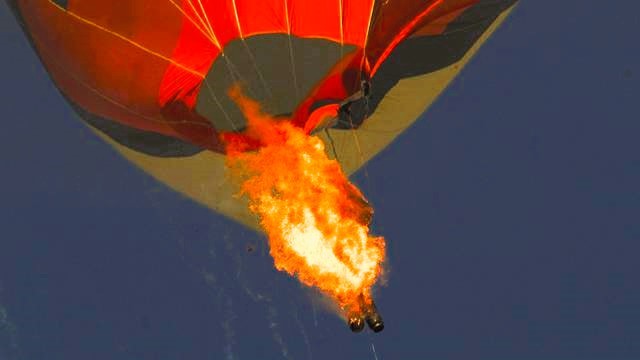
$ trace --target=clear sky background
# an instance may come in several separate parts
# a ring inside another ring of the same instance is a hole
[[[377,290],[376,297],[387,327],[383,333],[352,334],[336,316],[326,311],[312,292],[273,268],[262,238],[175,194],[123,160],[76,119],[48,77],[3,1],[0,7],[0,359],[84,360],[89,359],[392,359],[639,359],[640,355],[640,45],[640,2],[633,0],[591,1],[531,1],[524,1],[432,108],[411,128],[355,178],[376,207],[375,231],[388,237],[389,284]]]

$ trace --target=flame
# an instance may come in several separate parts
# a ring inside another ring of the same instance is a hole
[[[329,296],[345,311],[362,313],[362,298],[366,304],[371,303],[371,290],[381,272],[385,256],[385,238],[369,236],[369,223],[373,212],[363,195],[346,177],[337,161],[327,158],[323,141],[294,126],[285,118],[275,118],[263,113],[258,103],[243,96],[238,86],[234,86],[228,93],[239,106],[248,120],[248,128],[241,134],[223,134],[227,147],[227,164],[235,178],[241,180],[241,195],[248,196],[250,210],[258,215],[262,226],[269,239],[270,251],[277,269],[295,276],[304,284],[316,287]]]

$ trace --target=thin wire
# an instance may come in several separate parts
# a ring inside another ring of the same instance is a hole
[[[211,39],[213,39],[214,43],[218,48],[221,56],[233,81],[236,82],[247,83],[238,69],[228,56],[226,55],[222,46],[214,31],[207,12],[201,0],[197,0],[203,16],[201,16],[191,0],[187,0],[187,2],[198,18],[203,22],[203,26],[209,30],[211,34]],[[239,131],[239,127],[235,123],[215,94],[212,87],[204,76],[204,82],[209,94],[222,111],[225,117],[235,131]],[[251,88],[247,89],[251,94]]]
[[[371,344],[371,348],[374,356],[374,360],[378,360],[377,354],[375,348],[374,344],[372,342]]]
[[[365,164],[365,159],[359,139],[352,120],[350,114],[348,117],[350,125],[350,130],[353,136],[354,140],[360,159],[360,163],[358,167],[363,169],[365,176],[365,182],[370,194],[372,194],[372,188],[368,170]],[[368,22],[366,30],[363,48],[362,60],[360,66],[360,80],[361,82],[363,77],[364,71],[364,65],[366,60],[367,54],[366,54],[368,42],[373,20],[373,15],[376,2],[372,0],[371,5]],[[368,117],[368,114],[363,115]],[[367,113],[368,111],[368,105],[367,107]]]
[[[291,70],[293,78],[295,93],[296,91],[296,100],[300,99],[300,94],[296,72],[295,61],[293,50],[291,30],[290,16],[288,6],[288,0],[284,0],[285,12],[286,21],[287,27],[288,41],[289,51],[291,66]]]
[[[366,54],[368,42],[373,20],[373,14],[375,6],[375,0],[371,0],[371,5],[368,22],[365,34],[365,37],[363,45],[363,52],[362,59],[360,67],[360,74],[362,75],[366,58]]]
[[[356,132],[351,116],[349,115],[350,130],[352,135],[353,135],[356,146],[360,159],[360,163],[358,168],[362,168],[365,176],[365,181],[367,189],[369,194],[373,194],[371,182],[368,171],[368,169],[365,163],[365,159],[362,150],[359,139]]]
[[[200,27],[204,25],[200,23],[198,23],[190,16],[184,11],[184,9],[173,0],[167,0],[180,12],[181,12],[184,17],[192,23],[206,38],[210,40],[213,45],[217,46],[217,45],[215,41],[207,30],[206,28]]]
[[[197,0],[200,8],[203,14],[205,22],[209,29],[216,39],[217,41],[217,37],[215,37],[215,32],[214,34],[213,28],[210,21],[209,20],[208,15],[205,9],[201,0]],[[220,46],[221,50],[222,52],[222,50],[221,46]],[[219,45],[221,45],[219,42],[218,43]],[[192,2],[190,1],[189,1],[190,3]]]
[[[215,94],[215,93],[211,87],[207,79],[205,77],[204,81],[205,85],[209,92],[211,96],[214,100],[221,110],[223,114],[231,126],[234,131],[234,132],[239,130],[239,128],[235,123],[233,120],[225,110],[224,108]]]
[[[204,19],[199,13],[191,1],[192,0],[187,0],[187,2],[198,19],[203,27],[209,32],[210,38],[215,46],[222,52],[222,47],[215,34],[213,30],[210,26],[207,26],[207,24]],[[184,9],[183,8],[180,12],[185,13]]]
[[[334,159],[339,162],[339,158],[336,150],[335,143],[330,133],[327,128],[324,128],[324,130],[325,134],[329,140],[333,154],[334,154]]]
[[[237,27],[239,35],[246,51],[253,66],[266,92],[268,97],[273,101],[273,94],[267,83],[265,78],[259,68],[255,59],[255,57],[252,52],[245,39],[241,25],[239,16],[236,4],[236,0],[232,0],[232,4],[234,9],[234,13]]]
[[[344,18],[343,10],[344,12],[343,0],[338,0],[339,6],[339,12],[340,32],[340,59],[341,61],[344,55],[344,25],[343,23],[344,21],[343,16]]]
[[[197,0],[202,14],[200,14],[191,0],[186,0],[195,15],[201,23],[202,26],[209,32],[209,36],[205,35],[220,52],[220,55],[225,63],[230,75],[235,82],[240,77],[234,74],[235,68],[231,62],[225,54],[220,42],[217,37],[209,20],[207,13],[201,0]],[[214,91],[208,81],[206,76],[203,76],[203,81],[208,91],[209,95],[218,106],[226,119],[236,132],[238,128],[217,97]],[[202,31],[199,26],[197,26],[194,20],[189,17],[184,9],[176,4],[173,0],[167,0],[172,4],[188,19],[199,29]]]
[[[71,11],[65,11],[68,15],[84,23],[114,36],[142,50],[146,52],[170,63],[182,69],[199,77],[203,78],[205,75],[180,63],[176,62],[176,61],[149,48],[121,34],[108,29]]]

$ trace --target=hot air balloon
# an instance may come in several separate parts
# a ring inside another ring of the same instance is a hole
[[[271,114],[286,116],[297,126],[323,138],[332,157],[338,160],[347,174],[351,174],[388,145],[415,121],[446,87],[514,7],[517,0],[130,0],[7,0],[55,84],[83,121],[100,137],[131,162],[170,187],[204,205],[239,222],[257,229],[256,217],[248,211],[244,200],[234,197],[234,187],[224,175],[224,149],[219,136],[224,133],[240,134],[248,122],[229,95],[228,89],[235,84]]]

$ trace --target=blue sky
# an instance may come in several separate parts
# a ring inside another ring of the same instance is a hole
[[[379,359],[635,359],[640,357],[640,267],[637,255],[640,251],[640,47],[637,42],[640,3],[629,0],[611,2],[565,1],[523,1],[506,23],[423,118],[391,146],[355,177],[375,206],[375,229],[389,239],[389,283],[375,294],[388,327],[383,333],[354,335],[294,280],[274,270],[264,248],[264,239],[178,196],[125,162],[80,124],[54,87],[4,3],[0,7],[0,112],[4,126],[0,134],[0,200],[0,300],[16,330],[17,355],[22,359],[280,359],[374,359],[373,347]],[[247,245],[256,245],[259,251],[246,253]]]

